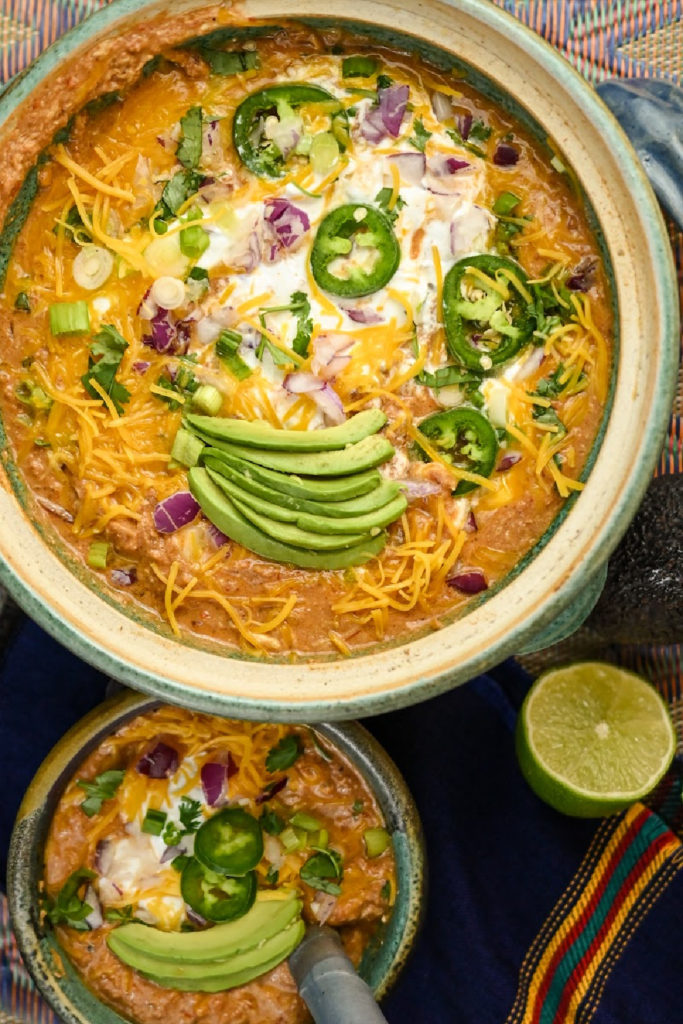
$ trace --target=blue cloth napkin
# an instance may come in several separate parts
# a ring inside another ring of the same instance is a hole
[[[430,884],[426,922],[415,953],[384,1009],[391,1024],[504,1024],[513,1006],[523,960],[546,918],[573,878],[596,832],[597,822],[566,818],[549,809],[528,789],[516,766],[513,744],[514,720],[530,680],[511,660],[468,684],[425,704],[365,721],[396,762],[412,790],[423,818],[430,865]],[[22,620],[0,666],[0,749],[2,753],[3,798],[0,809],[0,854],[4,868],[11,825],[22,794],[43,757],[70,725],[105,697],[106,678],[62,648],[29,620]],[[609,977],[592,1020],[597,1024],[676,1024],[683,1019],[683,977],[680,966],[683,943],[683,871],[678,871],[663,895],[646,914]]]

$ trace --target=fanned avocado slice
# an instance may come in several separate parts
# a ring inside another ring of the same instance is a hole
[[[290,473],[302,476],[325,477],[338,477],[358,473],[375,467],[391,459],[394,454],[394,448],[386,438],[376,435],[370,436],[341,450],[318,452],[273,451],[225,442],[200,433],[200,437],[220,450],[228,454],[254,464],[284,473]]]
[[[299,528],[298,526],[273,519],[256,511],[232,495],[230,499],[241,514],[265,534],[280,542],[317,552],[335,551],[359,544],[374,536],[374,532],[329,535],[319,534]],[[381,532],[378,527],[377,533]]]
[[[270,560],[318,570],[334,570],[362,564],[379,553],[386,543],[386,534],[382,531],[376,536],[345,549],[327,552],[306,550],[277,541],[265,534],[239,512],[233,503],[211,480],[207,471],[202,468],[192,468],[188,474],[190,489],[208,519],[222,532],[249,550]]]
[[[220,461],[221,466],[211,466],[224,474],[224,467],[228,467],[255,482],[278,491],[285,495],[306,500],[336,502],[347,501],[369,493],[379,486],[381,479],[379,472],[375,469],[344,476],[329,478],[302,477],[298,473],[289,473],[276,471],[239,458],[213,446],[205,450],[203,457]]]
[[[386,422],[386,415],[378,409],[370,409],[359,413],[337,426],[312,430],[291,430],[276,428],[264,421],[251,421],[189,414],[184,421],[195,431],[226,442],[277,451],[300,452],[318,452],[340,450],[376,433]]]

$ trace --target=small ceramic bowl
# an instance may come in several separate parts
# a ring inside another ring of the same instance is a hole
[[[8,897],[13,927],[23,959],[44,998],[65,1024],[122,1024],[123,1018],[89,991],[60,949],[51,929],[47,931],[40,923],[39,885],[43,872],[43,850],[51,820],[63,790],[83,760],[103,739],[134,717],[158,706],[159,702],[127,691],[99,706],[74,726],[51,751],[31,782],[20,807],[11,840],[8,867]],[[374,794],[392,836],[396,863],[397,895],[391,916],[366,950],[359,971],[381,1000],[394,984],[413,947],[422,920],[426,891],[426,864],[423,834],[416,806],[402,776],[385,751],[363,727],[354,721],[341,724],[317,724],[314,729],[345,755],[356,768]]]
[[[241,0],[208,7],[206,0],[118,0],[97,12],[49,49],[0,100],[0,155],[0,190],[7,205],[7,184],[21,172],[15,141],[44,145],[45,122],[57,114],[65,120],[127,50],[134,60],[150,57],[160,32],[176,40],[232,25],[237,33],[264,19],[295,19],[317,27],[339,26],[460,70],[478,90],[515,116],[572,171],[594,228],[612,284],[616,331],[614,372],[603,422],[584,470],[585,490],[570,500],[529,553],[505,579],[455,620],[367,648],[353,657],[313,655],[294,660],[284,655],[267,659],[220,651],[194,637],[176,640],[161,622],[117,606],[45,531],[36,531],[16,467],[5,458],[6,479],[0,477],[0,576],[28,613],[80,656],[139,690],[209,712],[263,720],[319,721],[379,713],[431,697],[469,679],[510,655],[549,645],[575,630],[600,596],[608,558],[638,508],[661,451],[675,388],[679,336],[677,287],[666,228],[652,190],[624,133],[587,83],[551,46],[495,5],[477,0],[362,0],[336,12],[327,0]]]

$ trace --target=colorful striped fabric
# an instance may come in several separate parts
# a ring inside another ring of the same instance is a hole
[[[683,865],[683,811],[681,800],[683,765],[679,760],[645,807],[640,804],[599,826],[579,869],[541,928],[521,966],[517,993],[506,1024],[587,1024],[596,1012],[605,983],[637,926]],[[593,84],[611,76],[666,78],[680,85],[683,80],[683,0],[492,0],[553,44]],[[6,83],[51,42],[108,0],[2,0],[0,7],[0,83]],[[46,1024],[59,1022],[36,994],[24,970],[10,932],[5,899],[0,896],[0,1024],[21,1020]],[[606,656],[651,679],[669,703],[683,743],[683,696],[680,647],[662,648],[625,647],[608,651]],[[681,382],[667,440],[656,471],[660,476],[683,472],[683,386]],[[668,226],[683,298],[683,230],[669,221]],[[642,1024],[676,1024],[654,1020]]]
[[[600,826],[579,870],[541,929],[522,966],[516,999],[506,1024],[587,1024],[593,1015],[610,972],[639,922],[683,865],[683,846],[661,819],[641,804],[637,804],[615,819],[608,819]]]

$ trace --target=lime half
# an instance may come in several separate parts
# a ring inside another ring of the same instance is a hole
[[[651,792],[665,773],[675,753],[676,735],[664,701],[648,682],[633,674],[607,663],[585,662],[554,669],[541,676],[530,689],[519,715],[516,734],[517,757],[524,777],[539,797],[561,812],[580,817],[595,817],[615,813]]]

